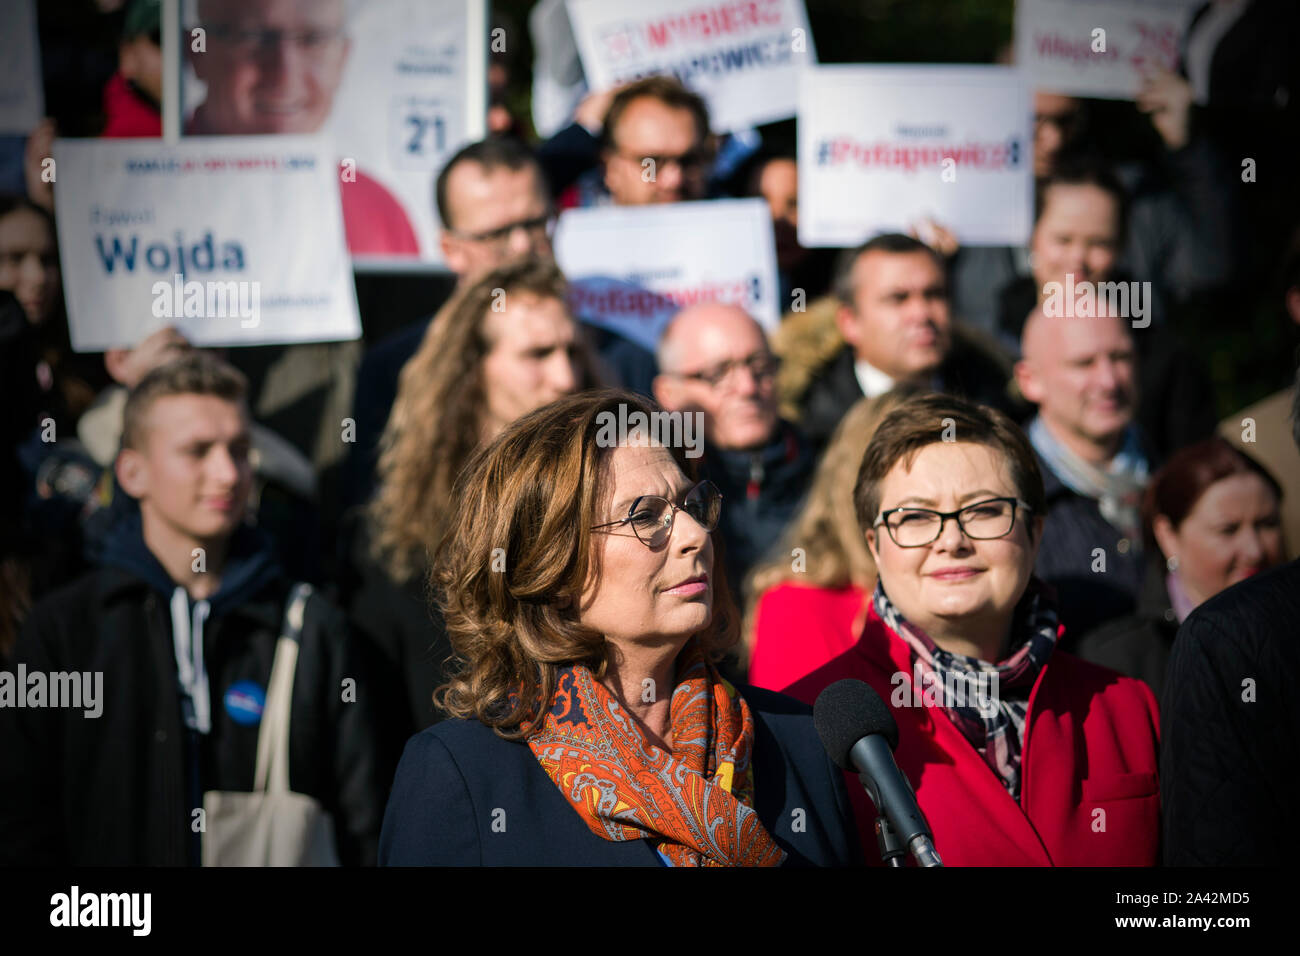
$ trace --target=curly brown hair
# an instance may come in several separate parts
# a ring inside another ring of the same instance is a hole
[[[459,472],[482,442],[485,401],[483,362],[495,343],[488,337],[485,320],[502,294],[523,294],[565,302],[567,283],[559,269],[551,260],[525,259],[505,264],[459,289],[434,317],[415,355],[402,367],[394,406],[380,442],[377,491],[367,511],[373,529],[371,551],[393,579],[403,583],[425,568],[429,553],[445,531],[453,485]],[[579,388],[598,382],[595,366],[582,335],[578,335]]]
[[[610,415],[660,412],[654,403],[626,390],[600,389],[563,398],[517,420],[472,459],[459,480],[450,525],[434,557],[431,581],[455,655],[449,681],[435,691],[434,701],[449,715],[479,720],[506,739],[524,739],[534,730],[554,695],[559,669],[579,662],[590,667],[599,679],[607,664],[605,637],[578,622],[578,606],[586,584],[600,579],[601,569],[592,551],[591,532],[607,482],[608,448],[599,447],[598,436]],[[696,636],[706,656],[715,661],[739,639],[739,616],[722,574],[716,574],[711,623]],[[667,448],[685,475],[695,477],[682,447]]]

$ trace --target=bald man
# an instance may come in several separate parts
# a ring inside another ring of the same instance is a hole
[[[720,488],[724,499],[721,522],[728,579],[737,597],[745,574],[777,539],[800,505],[811,477],[814,461],[807,442],[792,424],[779,419],[775,383],[777,364],[760,325],[739,306],[711,303],[688,307],[677,314],[662,334],[657,351],[659,373],[653,380],[654,397],[667,411],[702,412],[706,442],[702,474]]]
[[[1138,397],[1138,373],[1135,347],[1128,321],[1109,314],[1095,317],[1050,317],[1035,309],[1022,332],[1022,358],[1015,366],[1016,380],[1024,397],[1037,406],[1037,414],[1026,428],[1043,472],[1048,510],[1035,574],[1056,587],[1069,642],[1105,622],[1134,612],[1143,581],[1142,528],[1139,503],[1151,468],[1135,417]]]

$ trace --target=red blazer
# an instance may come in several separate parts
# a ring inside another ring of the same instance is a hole
[[[870,595],[859,587],[828,588],[782,583],[765,591],[757,603],[754,614],[754,635],[747,681],[758,687],[779,691],[814,671],[853,646],[857,639]]]
[[[898,765],[914,786],[920,806],[933,830],[936,849],[946,865],[985,865],[1150,866],[1158,863],[1160,830],[1158,784],[1159,722],[1156,700],[1146,684],[1056,650],[1041,671],[1029,698],[1022,752],[1020,802],[1016,803],[990,768],[939,707],[897,706],[899,700],[914,701],[908,646],[870,608],[861,638],[853,647],[784,691],[810,704],[827,685],[847,676],[868,682],[890,705],[899,727]],[[874,837],[875,811],[855,775],[847,775],[867,860],[880,860]]]

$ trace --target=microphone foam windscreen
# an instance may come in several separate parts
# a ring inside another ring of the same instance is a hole
[[[852,749],[863,737],[875,734],[883,735],[892,749],[896,749],[898,741],[898,728],[888,706],[874,690],[863,681],[847,678],[829,685],[818,696],[814,704],[814,724],[825,749],[834,762],[845,771],[856,771],[849,756]]]

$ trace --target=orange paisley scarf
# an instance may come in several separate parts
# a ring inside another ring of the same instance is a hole
[[[677,657],[678,676],[670,704],[672,753],[650,744],[625,708],[582,664],[561,670],[552,705],[528,743],[542,767],[594,833],[610,841],[656,839],[660,855],[672,866],[778,866],[786,856],[763,826],[753,805],[752,751],[755,733],[752,714],[742,696],[706,662],[694,637]]]

